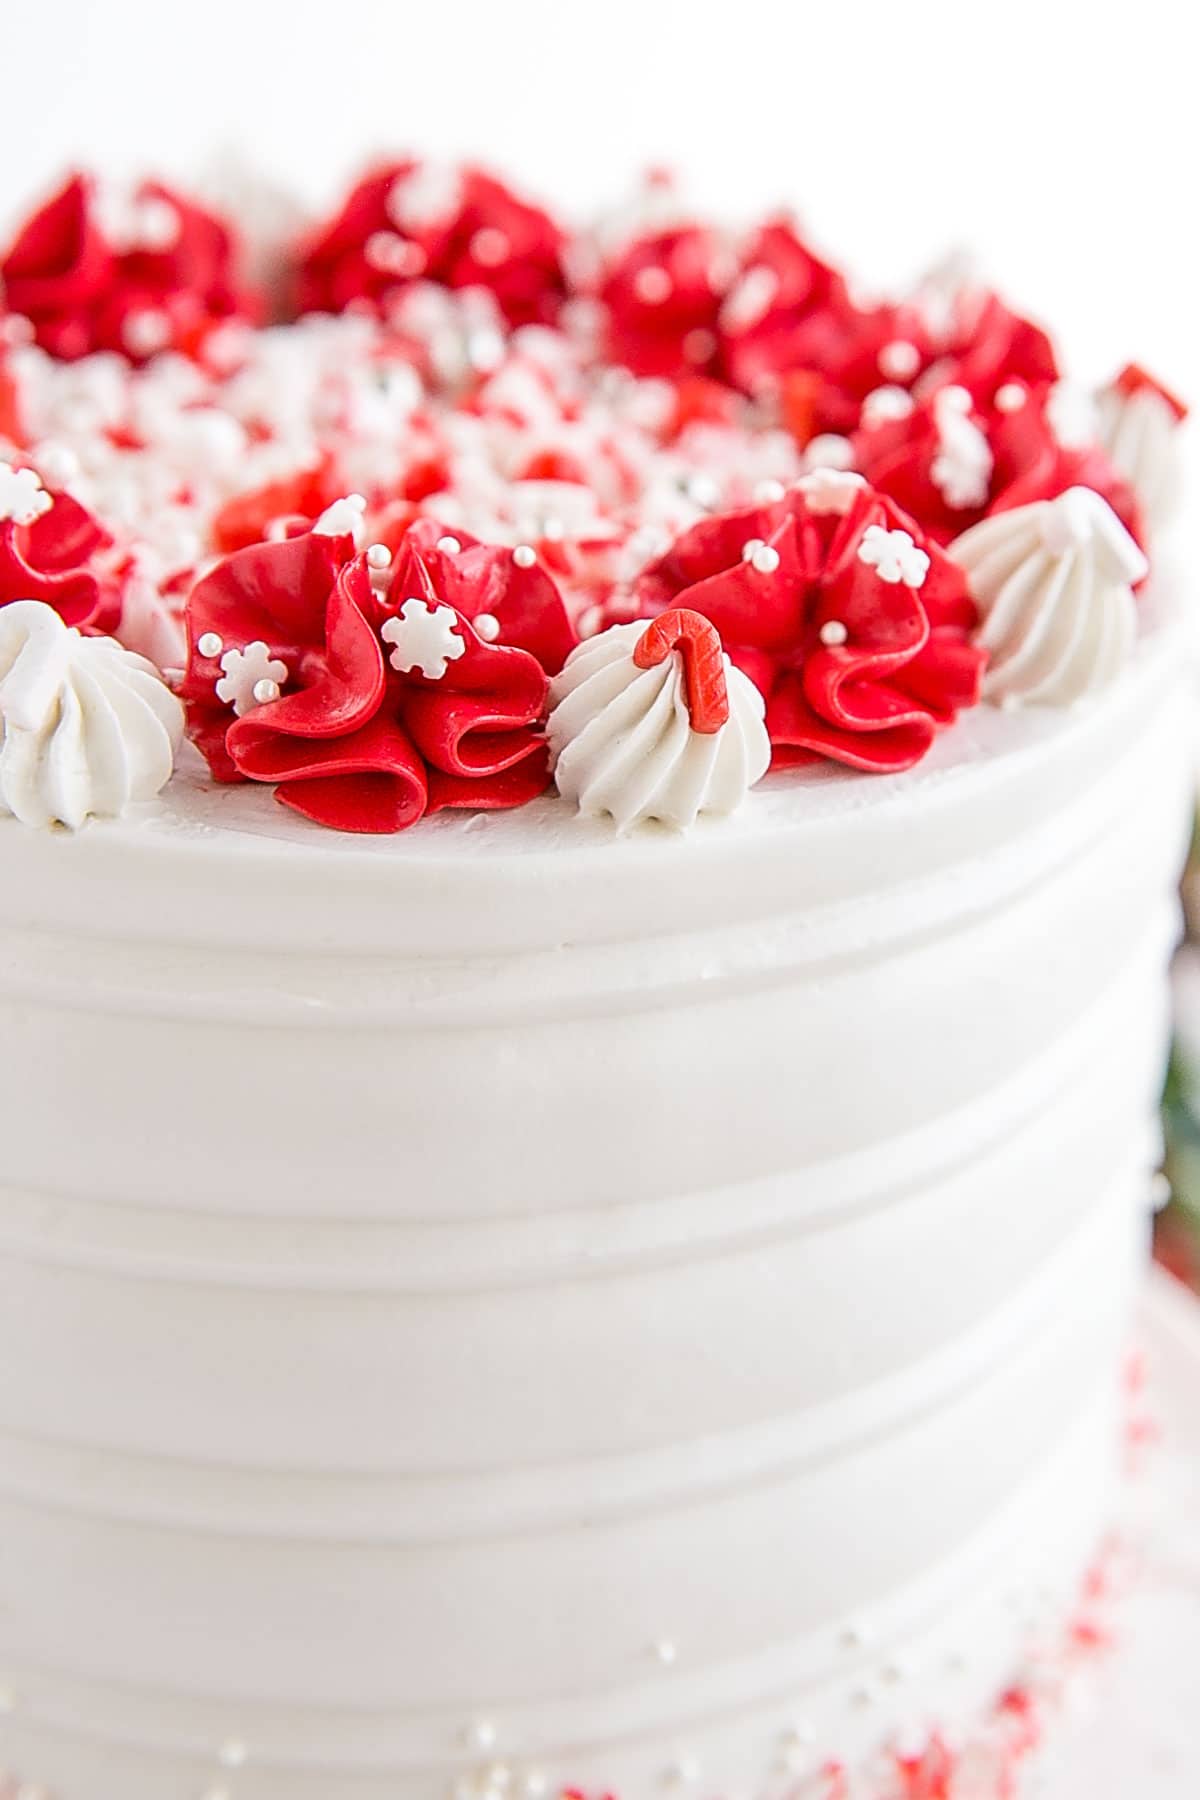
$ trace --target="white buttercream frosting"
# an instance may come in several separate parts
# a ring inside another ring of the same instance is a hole
[[[1114,384],[1099,394],[1096,404],[1100,440],[1117,470],[1132,486],[1152,527],[1159,529],[1168,522],[1178,506],[1182,482],[1178,415],[1162,394],[1149,384],[1129,392]]]
[[[35,828],[59,822],[75,829],[89,816],[118,816],[130,803],[152,798],[169,779],[183,730],[183,709],[150,662],[105,637],[83,638],[42,602],[18,601],[0,609],[0,810]]]
[[[728,814],[737,808],[749,788],[765,774],[771,757],[762,696],[752,682],[725,658],[730,718],[715,733],[694,730],[688,708],[682,655],[676,650],[654,668],[642,669],[634,663],[634,650],[647,629],[644,622],[615,626],[578,646],[551,685],[551,710],[547,730],[558,791],[584,814],[612,817],[620,831],[651,818],[684,830],[702,813]]]
[[[994,515],[966,532],[950,546],[950,554],[967,572],[972,592],[984,618],[978,639],[989,654],[983,696],[994,703],[1068,705],[1112,680],[1128,660],[1136,634],[1136,605],[1131,586],[1147,574],[1146,557],[1108,504],[1091,489],[1076,487],[1058,497]]]

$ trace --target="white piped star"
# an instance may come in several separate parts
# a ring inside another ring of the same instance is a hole
[[[48,511],[53,503],[53,496],[46,491],[37,472],[29,468],[15,469],[6,462],[0,462],[0,522],[10,521],[19,526],[29,525]]]
[[[273,700],[288,677],[287,665],[279,659],[272,657],[269,646],[261,640],[255,640],[242,649],[232,648],[224,652],[219,663],[224,675],[214,684],[218,699],[232,706],[236,716],[241,717],[263,703],[262,693]],[[277,691],[267,695],[266,683]]]
[[[418,598],[408,598],[401,604],[399,615],[386,621],[381,629],[381,637],[393,646],[390,656],[391,665],[399,672],[406,673],[418,668],[427,679],[440,680],[445,676],[450,662],[464,656],[466,644],[457,627],[457,615],[452,607],[430,604]]]
[[[871,525],[865,530],[858,552],[858,558],[865,565],[875,569],[880,579],[890,584],[902,584],[917,589],[924,583],[930,567],[930,556],[917,546],[910,534],[902,529],[888,530],[878,525]]]

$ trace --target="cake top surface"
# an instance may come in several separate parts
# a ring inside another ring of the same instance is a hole
[[[652,859],[679,838],[841,816],[902,803],[917,764],[933,778],[1039,741],[1044,711],[1071,706],[1116,683],[1135,656],[1154,535],[1171,504],[1180,402],[1133,364],[1097,395],[1070,386],[1048,335],[954,265],[937,270],[900,297],[867,298],[781,214],[735,230],[705,220],[657,173],[629,208],[574,231],[484,171],[400,159],[370,169],[330,220],[244,242],[235,223],[156,181],[120,191],[80,173],[30,216],[0,260],[0,808],[28,824],[70,827],[143,807],[166,783],[185,728],[204,762],[185,752],[152,830],[221,830],[348,855],[342,838],[417,833],[412,858],[586,851],[632,836]]]

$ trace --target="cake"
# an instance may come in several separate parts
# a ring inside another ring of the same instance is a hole
[[[1190,786],[1187,599],[1167,534],[1180,403],[1133,365],[1096,397],[1067,386],[1047,335],[978,285],[940,271],[901,300],[864,303],[782,216],[743,232],[699,220],[660,177],[621,215],[574,235],[488,174],[405,161],[372,170],[333,218],[266,260],[268,289],[244,287],[234,226],[158,183],[118,195],[80,174],[26,221],[1,265],[7,310],[0,380],[0,929],[4,1134],[0,1176],[0,1761],[23,1800],[646,1800],[1001,1800],[1015,1792],[1097,1604],[1123,1446],[1127,1353],[1160,1157],[1156,1123]]]

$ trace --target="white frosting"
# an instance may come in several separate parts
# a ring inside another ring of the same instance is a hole
[[[1167,400],[1150,385],[1126,394],[1114,384],[1099,394],[1096,401],[1100,440],[1118,471],[1130,482],[1144,509],[1149,524],[1157,531],[1168,523],[1178,507],[1182,486],[1182,461],[1179,436],[1180,421]]]
[[[183,728],[183,710],[151,663],[106,638],[83,638],[42,602],[18,601],[0,609],[0,810],[30,826],[45,827],[57,821],[75,829],[89,816],[118,816],[130,803],[153,798],[169,779]]]
[[[692,825],[701,813],[730,814],[741,804],[749,788],[765,774],[771,758],[762,697],[753,683],[725,658],[730,718],[716,733],[694,731],[688,709],[682,654],[677,649],[656,667],[640,669],[632,653],[648,627],[641,622],[613,627],[578,646],[551,685],[551,711],[547,731],[558,791],[588,816],[610,816],[622,833],[641,821],[657,820],[681,830]]]
[[[553,795],[509,814],[439,816],[393,838],[347,838],[290,816],[261,788],[220,789],[185,765],[157,808],[68,837],[0,824],[0,1053],[6,1103],[0,1193],[0,1626],[3,1760],[68,1800],[410,1800],[583,1791],[654,1799],[670,1772],[697,1770],[696,1796],[775,1797],[840,1755],[874,1800],[879,1747],[928,1721],[957,1736],[1009,1680],[1040,1608],[1061,1606],[1100,1538],[1117,1446],[1117,1376],[1143,1247],[1177,870],[1188,826],[1192,710],[1177,634],[1150,626],[1124,676],[1086,709],[966,713],[907,775],[872,779],[818,768],[767,778],[729,821],[699,821],[687,840],[576,817]]]
[[[950,554],[967,571],[971,590],[984,618],[977,640],[990,652],[983,692],[993,703],[1067,705],[1112,681],[1128,660],[1137,631],[1136,604],[1131,585],[1145,576],[1148,567],[1142,552],[1106,502],[1089,488],[1072,488],[1060,497],[996,514],[966,532],[950,546]]]

